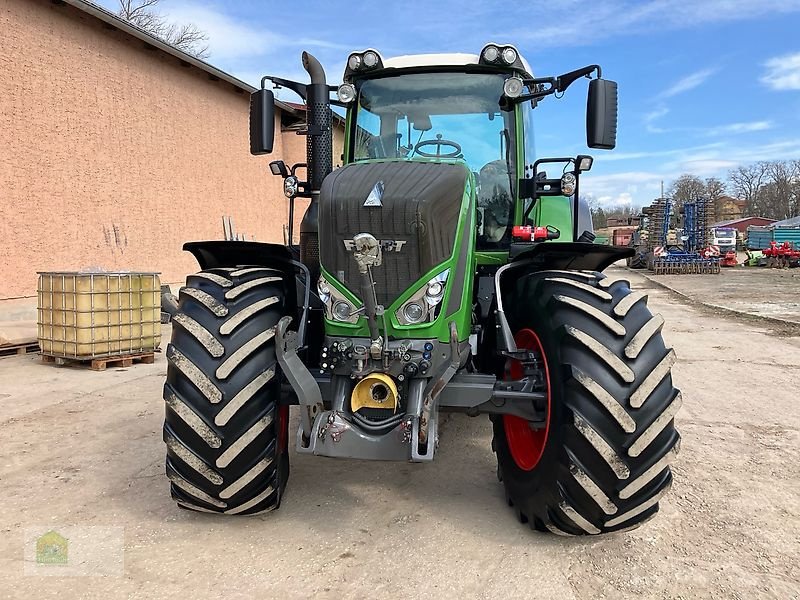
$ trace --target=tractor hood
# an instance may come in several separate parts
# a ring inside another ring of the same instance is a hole
[[[382,250],[382,266],[373,269],[377,301],[387,308],[424,276],[428,275],[438,266],[454,257],[457,244],[460,215],[466,214],[465,203],[469,203],[469,194],[465,194],[471,174],[464,164],[399,160],[354,163],[334,171],[323,182],[320,197],[320,223],[325,224],[319,231],[321,265],[324,270],[353,292],[359,291],[359,273],[353,254],[353,237],[360,233],[369,233],[380,241]]]

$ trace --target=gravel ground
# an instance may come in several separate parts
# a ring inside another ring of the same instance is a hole
[[[440,449],[434,464],[422,465],[338,461],[294,455],[288,492],[280,511],[252,518],[225,518],[179,511],[169,498],[161,442],[163,355],[153,364],[100,373],[40,364],[33,355],[0,359],[0,417],[3,445],[1,480],[6,507],[0,520],[0,596],[14,598],[128,597],[301,598],[381,597],[490,598],[800,598],[800,415],[797,411],[800,375],[800,337],[773,334],[768,324],[709,314],[637,274],[612,267],[611,274],[628,277],[636,288],[650,288],[650,308],[666,317],[665,336],[679,354],[674,376],[685,401],[677,423],[684,438],[672,488],[658,516],[636,531],[596,538],[562,538],[533,532],[516,521],[496,479],[488,419],[453,415],[442,424]],[[55,565],[37,568],[24,552],[27,527],[66,529],[70,526],[113,526],[124,538],[124,550],[106,555],[106,564],[121,559],[120,574],[101,577],[61,577]]]
[[[800,268],[784,269],[741,267],[723,268],[718,275],[652,275],[648,270],[639,272],[697,301],[722,308],[770,318],[775,318],[800,324]]]

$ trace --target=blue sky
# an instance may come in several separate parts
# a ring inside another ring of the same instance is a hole
[[[800,158],[800,0],[556,0],[500,3],[474,0],[408,1],[400,3],[356,1],[341,4],[330,2],[285,2],[198,0],[162,0],[160,11],[180,22],[193,22],[210,35],[210,63],[255,85],[264,73],[305,80],[299,53],[307,49],[321,60],[332,83],[339,83],[347,55],[351,50],[375,47],[385,56],[429,52],[478,52],[487,41],[515,43],[538,76],[556,75],[591,63],[600,63],[606,77],[620,84],[620,125],[616,151],[594,151],[595,167],[582,181],[582,190],[604,206],[621,203],[646,204],[659,195],[660,181],[668,183],[683,172],[724,178],[731,168],[759,160]],[[540,156],[585,154],[584,118],[586,85],[578,81],[561,100],[549,97],[537,107],[537,149]],[[115,10],[117,0],[101,0],[100,4]]]

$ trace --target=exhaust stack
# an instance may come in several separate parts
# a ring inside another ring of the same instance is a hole
[[[319,195],[323,179],[332,171],[332,130],[331,125],[330,94],[323,67],[317,59],[307,52],[303,52],[302,57],[303,66],[310,76],[311,82],[307,87],[306,107],[307,127],[307,160],[308,188],[311,194],[311,201],[300,225],[300,247],[301,261],[306,263],[315,278],[319,271],[318,210]]]

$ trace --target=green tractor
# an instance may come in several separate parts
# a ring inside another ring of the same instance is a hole
[[[595,64],[557,77],[537,78],[514,46],[488,44],[477,54],[421,55],[385,58],[374,49],[349,54],[342,86],[328,86],[322,66],[312,55],[302,54],[309,85],[268,76],[251,98],[250,144],[253,155],[271,153],[276,119],[270,83],[296,91],[307,105],[307,163],[289,167],[279,160],[269,164],[273,174],[282,177],[292,228],[295,197],[311,200],[300,226],[298,246],[238,241],[187,242],[202,269],[182,288],[167,357],[165,440],[172,496],[183,509],[250,516],[279,507],[289,476],[289,406],[300,406],[295,452],[317,456],[425,463],[435,458],[440,412],[490,416],[499,479],[518,518],[533,528],[565,535],[595,534],[632,528],[653,516],[673,480],[669,466],[680,445],[673,418],[681,400],[670,376],[675,354],[661,340],[662,318],[649,313],[644,296],[601,273],[609,264],[632,255],[629,249],[594,244],[589,211],[579,199],[579,178],[592,164],[592,157],[537,158],[533,151],[533,127],[540,102],[582,78],[588,78],[587,146],[613,150],[617,123],[617,86]],[[332,104],[347,111],[343,167],[332,169]]]

